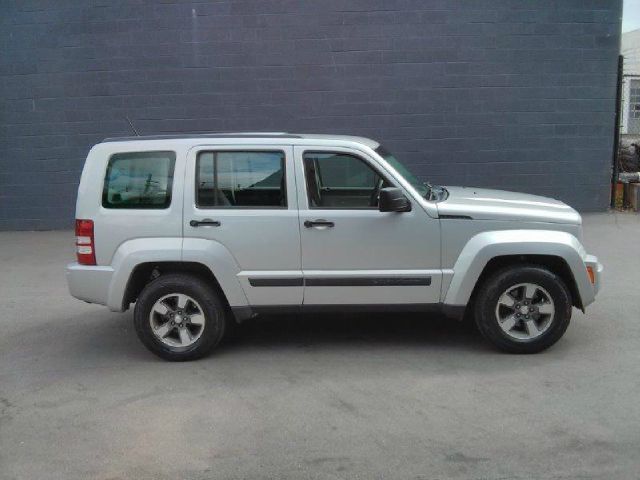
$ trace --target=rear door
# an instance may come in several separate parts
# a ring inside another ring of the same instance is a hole
[[[188,154],[184,200],[184,238],[204,238],[223,245],[235,259],[240,270],[238,277],[251,305],[298,305],[302,304],[303,286],[301,267],[300,238],[292,146],[256,145],[196,147]]]

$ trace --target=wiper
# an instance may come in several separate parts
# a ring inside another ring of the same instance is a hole
[[[429,189],[427,195],[424,196],[430,201],[437,201],[441,200],[447,190],[441,186],[435,186],[428,182],[424,182],[424,185]]]
[[[433,191],[433,187],[431,183],[427,181],[428,182],[423,182],[423,185],[427,187],[427,194],[426,192],[425,197],[427,200],[431,200],[431,195]]]

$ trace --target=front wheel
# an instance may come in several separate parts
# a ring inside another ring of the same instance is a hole
[[[572,304],[570,294],[565,284],[560,277],[545,268],[536,266],[520,266],[507,268],[498,272],[487,279],[477,292],[474,311],[476,324],[484,337],[501,350],[513,353],[537,353],[549,347],[558,341],[567,329],[571,318]]]
[[[168,274],[159,277],[145,287],[137,300],[134,313],[134,324],[138,337],[148,349],[165,360],[176,361],[186,361],[200,358],[208,354],[221,340],[225,332],[226,316],[225,305],[214,290],[199,278],[182,274]]]

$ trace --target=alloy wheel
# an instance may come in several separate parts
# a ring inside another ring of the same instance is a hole
[[[193,345],[202,335],[205,324],[205,316],[201,307],[196,300],[186,294],[173,293],[164,296],[157,300],[150,311],[149,320],[153,334],[161,343],[174,348],[184,348]]]
[[[530,341],[540,336],[547,331],[553,322],[555,314],[555,306],[550,294],[542,286],[532,283],[522,283],[510,287],[502,293],[498,299],[495,314],[499,325],[503,332],[512,338],[521,341]]]

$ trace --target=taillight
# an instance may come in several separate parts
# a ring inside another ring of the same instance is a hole
[[[592,266],[588,266],[586,267],[589,279],[592,284],[595,285],[595,274]]]
[[[96,265],[94,231],[94,224],[92,220],[76,219],[75,227],[77,259],[78,263],[84,265]]]

